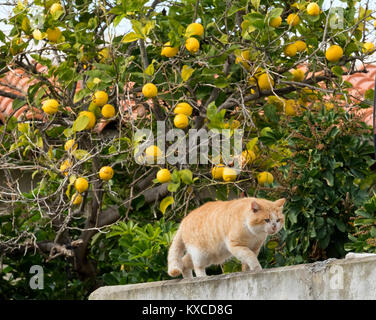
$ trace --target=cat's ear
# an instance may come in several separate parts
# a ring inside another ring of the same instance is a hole
[[[259,204],[255,201],[253,199],[251,206],[253,212],[256,213],[260,210],[260,208]]]
[[[275,201],[276,206],[281,207],[283,206],[286,200],[285,198],[282,198]]]

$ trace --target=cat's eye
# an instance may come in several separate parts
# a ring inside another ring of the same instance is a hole
[[[268,223],[270,222],[270,219],[264,219],[265,222]]]
[[[277,223],[280,222],[280,219],[277,219],[276,221]]]

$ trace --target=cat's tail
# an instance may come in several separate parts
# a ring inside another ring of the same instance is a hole
[[[180,227],[177,232],[173,240],[168,253],[168,274],[173,277],[177,277],[178,276],[182,273],[183,267],[183,263],[182,259],[184,254],[185,248],[184,242],[183,242],[181,234],[182,232]]]

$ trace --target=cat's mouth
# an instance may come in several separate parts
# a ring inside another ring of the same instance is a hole
[[[272,228],[268,228],[267,233],[270,234],[270,235],[275,234],[279,232],[279,228],[275,227],[270,227]]]

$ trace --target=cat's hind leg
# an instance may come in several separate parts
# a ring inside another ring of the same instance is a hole
[[[193,278],[192,270],[193,268],[193,263],[191,257],[189,253],[186,253],[182,259],[183,263],[183,267],[182,274],[184,278],[188,278],[189,279]]]
[[[191,259],[196,276],[197,277],[202,277],[206,276],[206,272],[205,269],[208,264],[208,258],[206,254],[200,250],[195,247],[191,246],[187,246],[187,250],[191,258]]]

